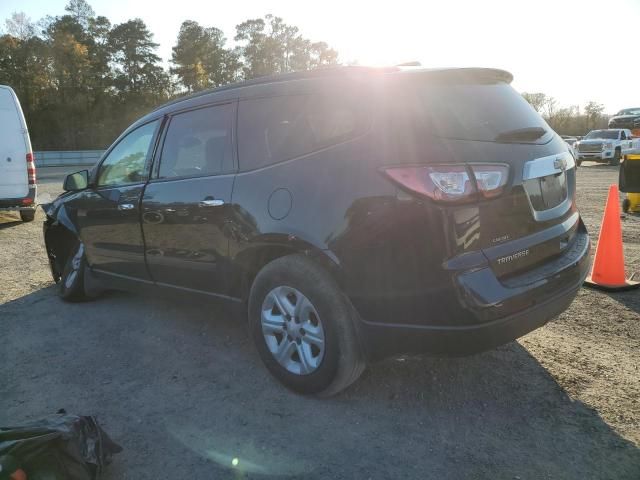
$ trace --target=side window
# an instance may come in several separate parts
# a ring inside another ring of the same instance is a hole
[[[357,134],[364,126],[364,116],[358,100],[352,97],[333,95],[311,94],[313,95],[294,95],[241,100],[239,104],[238,121],[239,158],[241,170],[251,170],[303,155],[345,140]]]
[[[177,114],[171,117],[165,138],[160,159],[159,178],[164,178],[214,175],[233,171],[233,163],[231,126],[233,122],[234,104],[225,104],[217,106],[208,107]]]
[[[626,134],[624,131],[621,131],[620,139],[622,140],[626,140],[627,139]]]
[[[146,162],[159,119],[142,126],[131,132],[120,141],[111,151],[102,163],[100,167],[97,184],[99,186],[117,186],[141,182],[146,180],[147,174],[145,168]]]

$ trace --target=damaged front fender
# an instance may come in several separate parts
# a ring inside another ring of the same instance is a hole
[[[69,197],[62,195],[50,203],[41,205],[46,216],[43,226],[43,232],[46,251],[54,281],[58,282],[60,280],[65,263],[72,248],[79,238],[77,226],[72,219],[74,215],[70,214],[68,206],[65,202]]]

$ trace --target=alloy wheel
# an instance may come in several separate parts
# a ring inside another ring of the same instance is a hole
[[[323,360],[325,349],[325,332],[319,316],[315,308],[308,298],[295,288],[284,286],[279,286],[270,291],[264,299],[261,310],[261,322],[262,332],[267,346],[272,355],[281,366],[291,373],[299,375],[308,375],[317,370]]]
[[[71,260],[71,268],[64,280],[64,284],[66,288],[71,288],[73,285],[79,273],[81,267],[81,263],[84,253],[84,248],[82,243],[80,243],[76,252]]]

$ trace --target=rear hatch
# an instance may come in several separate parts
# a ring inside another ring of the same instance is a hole
[[[507,277],[538,265],[562,252],[570,244],[579,220],[575,204],[575,161],[567,146],[520,94],[510,86],[511,76],[504,71],[487,69],[464,69],[433,72],[404,73],[395,75],[389,120],[402,151],[397,161],[402,164],[384,167],[388,175],[399,184],[420,195],[430,196],[443,213],[451,257],[481,249],[498,277]]]
[[[7,88],[0,88],[0,199],[9,199],[26,197],[28,193],[28,183],[27,160],[28,147],[25,141],[25,133],[21,118],[21,113],[12,91]]]

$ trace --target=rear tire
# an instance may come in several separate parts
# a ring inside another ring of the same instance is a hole
[[[624,213],[628,213],[630,208],[630,201],[627,197],[623,200],[622,207]]]
[[[76,245],[72,250],[69,255],[64,266],[59,283],[59,292],[60,296],[64,301],[73,302],[79,302],[88,299],[84,287],[84,277],[86,265],[86,261],[84,253],[84,246],[82,242],[78,241]]]
[[[250,291],[248,313],[250,330],[254,343],[263,362],[272,375],[288,388],[298,393],[328,396],[338,393],[357,380],[366,367],[357,339],[354,324],[355,310],[328,273],[303,255],[292,255],[277,259],[266,265],[257,275]]]
[[[34,220],[36,211],[35,209],[31,209],[27,210],[20,210],[20,217],[23,222],[30,222]]]

